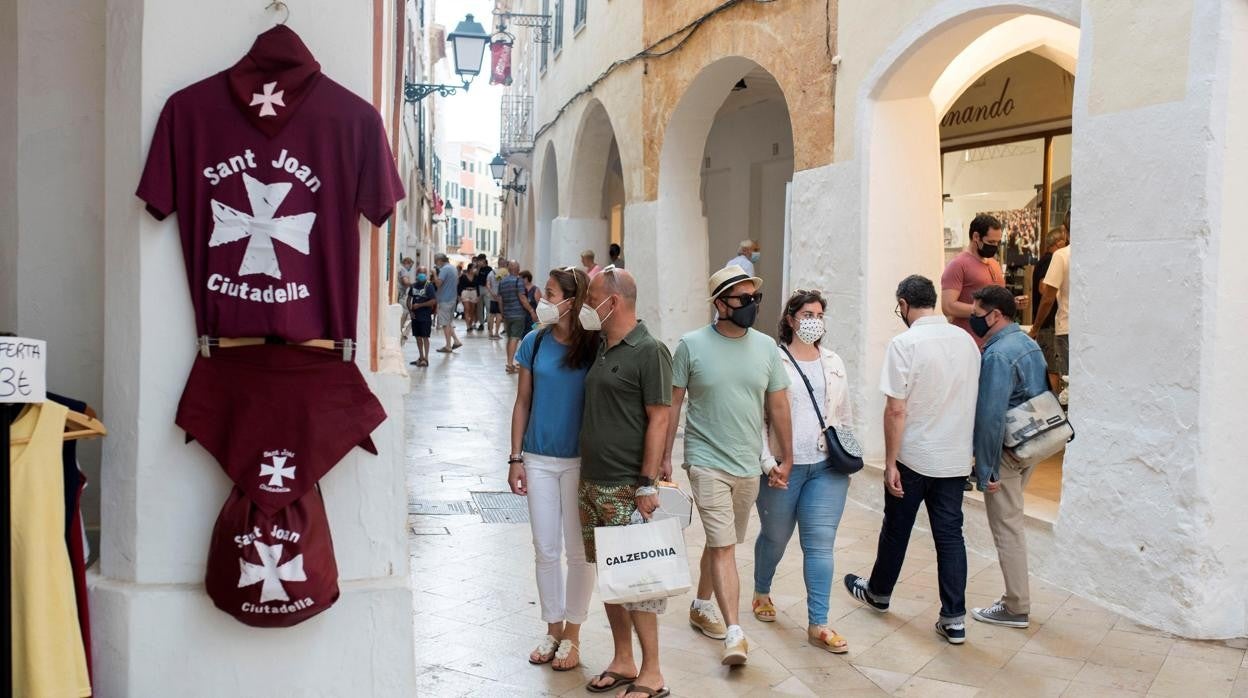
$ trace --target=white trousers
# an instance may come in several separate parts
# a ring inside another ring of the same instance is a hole
[[[536,575],[543,621],[547,623],[566,622],[580,625],[585,622],[595,581],[595,566],[587,562],[582,538],[578,502],[578,487],[580,475],[580,458],[557,458],[525,453],[525,470],[527,481],[527,496],[536,562]],[[567,562],[566,581],[560,558],[565,549]]]

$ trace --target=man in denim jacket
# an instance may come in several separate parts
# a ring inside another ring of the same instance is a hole
[[[972,608],[972,615],[977,621],[1016,628],[1028,628],[1030,607],[1023,493],[1035,464],[1019,464],[1003,452],[1006,413],[1010,409],[1048,390],[1046,366],[1040,346],[1020,329],[1016,321],[1017,310],[1013,294],[1003,286],[987,286],[976,292],[969,321],[972,331],[984,339],[974,430],[973,448],[978,489],[985,492],[985,505],[1005,584],[1005,593],[998,602],[987,608]]]

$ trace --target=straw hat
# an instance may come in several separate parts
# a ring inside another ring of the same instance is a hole
[[[763,282],[762,278],[748,275],[743,268],[738,265],[730,265],[712,274],[708,282],[709,302],[714,302],[723,292],[736,285],[748,281],[754,282],[756,289],[761,289]]]

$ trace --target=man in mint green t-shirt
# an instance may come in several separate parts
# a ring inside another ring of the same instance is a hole
[[[748,520],[760,487],[764,413],[784,451],[775,455],[781,462],[771,476],[772,486],[783,486],[791,465],[791,425],[787,392],[789,381],[775,341],[752,328],[761,300],[761,279],[749,275],[740,267],[732,264],[711,276],[708,290],[718,318],[714,324],[689,333],[680,340],[673,358],[673,417],[669,426],[662,473],[670,473],[672,451],[680,409],[687,393],[689,402],[685,431],[685,464],[706,537],[697,595],[690,610],[690,624],[711,638],[726,640],[721,663],[738,666],[747,660],[748,643],[738,623],[739,583],[735,559],[735,545],[744,543]],[[723,617],[722,621],[710,599],[713,590]]]

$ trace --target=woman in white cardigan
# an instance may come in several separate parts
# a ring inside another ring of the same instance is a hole
[[[752,606],[755,617],[762,622],[775,622],[777,611],[769,596],[773,577],[795,527],[799,529],[799,539],[803,554],[803,575],[807,592],[808,636],[813,645],[837,654],[849,651],[847,641],[827,625],[830,591],[833,578],[833,549],[848,490],[849,476],[834,471],[828,461],[828,452],[819,419],[801,374],[809,381],[828,426],[853,427],[847,372],[843,360],[833,351],[819,346],[824,333],[824,314],[827,304],[820,292],[796,290],[789,299],[779,326],[781,360],[790,377],[789,395],[793,429],[793,465],[786,484],[778,465],[764,476],[757,502],[762,527],[755,545],[755,591]],[[770,466],[771,453],[780,451],[770,430],[765,436],[764,460]]]

